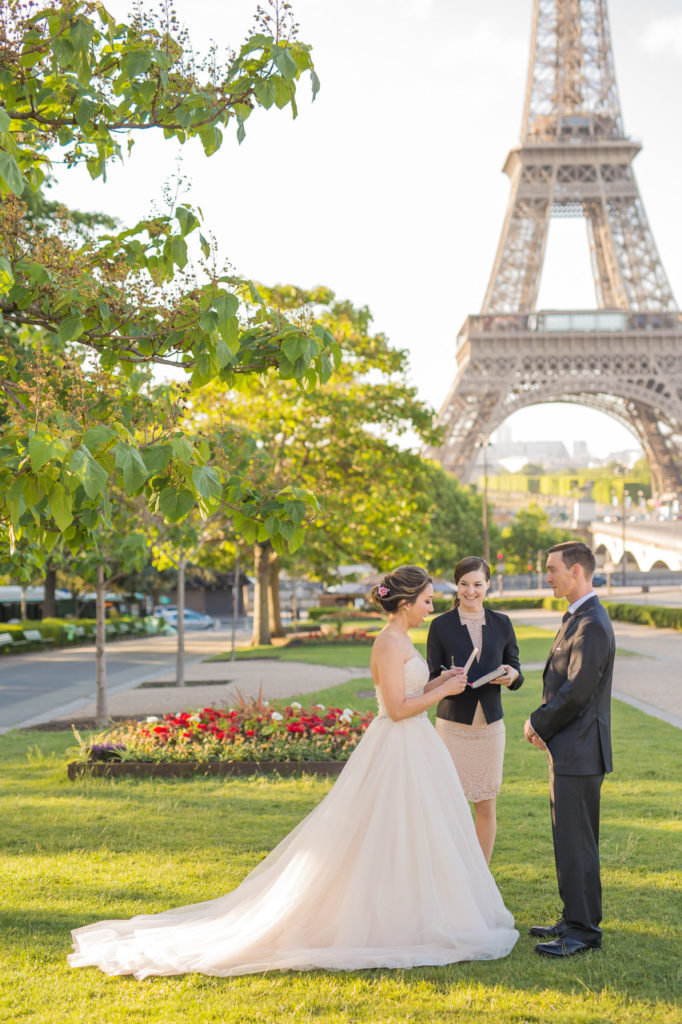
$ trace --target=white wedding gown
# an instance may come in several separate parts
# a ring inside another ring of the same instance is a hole
[[[231,893],[216,899],[152,915],[100,922],[73,930],[74,951],[68,959],[72,968],[93,965],[110,975],[132,974],[137,978],[193,972],[219,976],[240,975],[274,970],[400,968],[504,957],[511,951],[518,937],[512,915],[507,911],[478,844],[469,807],[448,751],[424,714],[395,723],[389,718],[378,693],[379,711],[327,796]],[[405,690],[408,697],[421,693],[429,675],[426,664],[418,655],[405,663]]]

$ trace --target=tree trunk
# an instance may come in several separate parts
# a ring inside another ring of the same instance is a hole
[[[279,582],[280,562],[279,556],[273,549],[270,553],[270,568],[268,594],[268,604],[269,624],[271,636],[280,638],[285,635],[282,623]]]
[[[184,626],[185,594],[185,575],[186,559],[183,550],[180,548],[178,560],[177,593],[177,647],[176,670],[176,686],[184,688],[185,682],[184,645],[185,647]]]
[[[45,572],[44,589],[44,594],[42,616],[44,618],[56,617],[56,570],[49,562]]]
[[[22,622],[26,622],[27,618],[26,586],[22,584],[21,588],[20,601],[20,618]]]
[[[239,613],[239,599],[240,589],[239,585],[240,573],[240,554],[238,546],[236,552],[232,592],[232,619],[231,642],[231,653],[230,660],[234,662],[236,653],[236,632]]]
[[[98,727],[102,728],[106,727],[108,720],[108,714],[106,684],[106,616],[105,593],[105,580],[104,565],[99,565],[97,571],[96,596],[96,722]]]
[[[270,574],[270,552],[273,548],[268,540],[264,542],[256,542],[254,546],[254,575],[256,579],[255,587],[252,644],[253,646],[264,645],[269,645],[271,641],[269,626],[268,607],[269,578]]]

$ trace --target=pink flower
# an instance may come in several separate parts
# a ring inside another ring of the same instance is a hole
[[[382,585],[378,587],[377,592],[380,597],[385,597],[388,595],[389,591],[387,587]]]

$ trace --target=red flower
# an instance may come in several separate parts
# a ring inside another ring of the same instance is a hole
[[[251,729],[246,729],[244,735],[248,737],[255,735],[255,730]]]
[[[191,738],[193,734],[192,733],[191,731],[186,731],[182,733],[183,737],[187,738]]]
[[[167,735],[169,731],[167,727],[163,726],[155,726],[153,731],[158,734],[162,735],[165,734]]]

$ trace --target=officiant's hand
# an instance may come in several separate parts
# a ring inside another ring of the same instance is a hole
[[[500,676],[495,679],[491,680],[491,683],[496,684],[503,685],[507,687],[511,686],[519,676],[519,671],[507,664],[503,664],[499,666],[505,670],[505,674]]]
[[[531,725],[530,719],[527,719],[524,725],[524,735],[527,741],[541,750],[547,750],[547,746]]]

